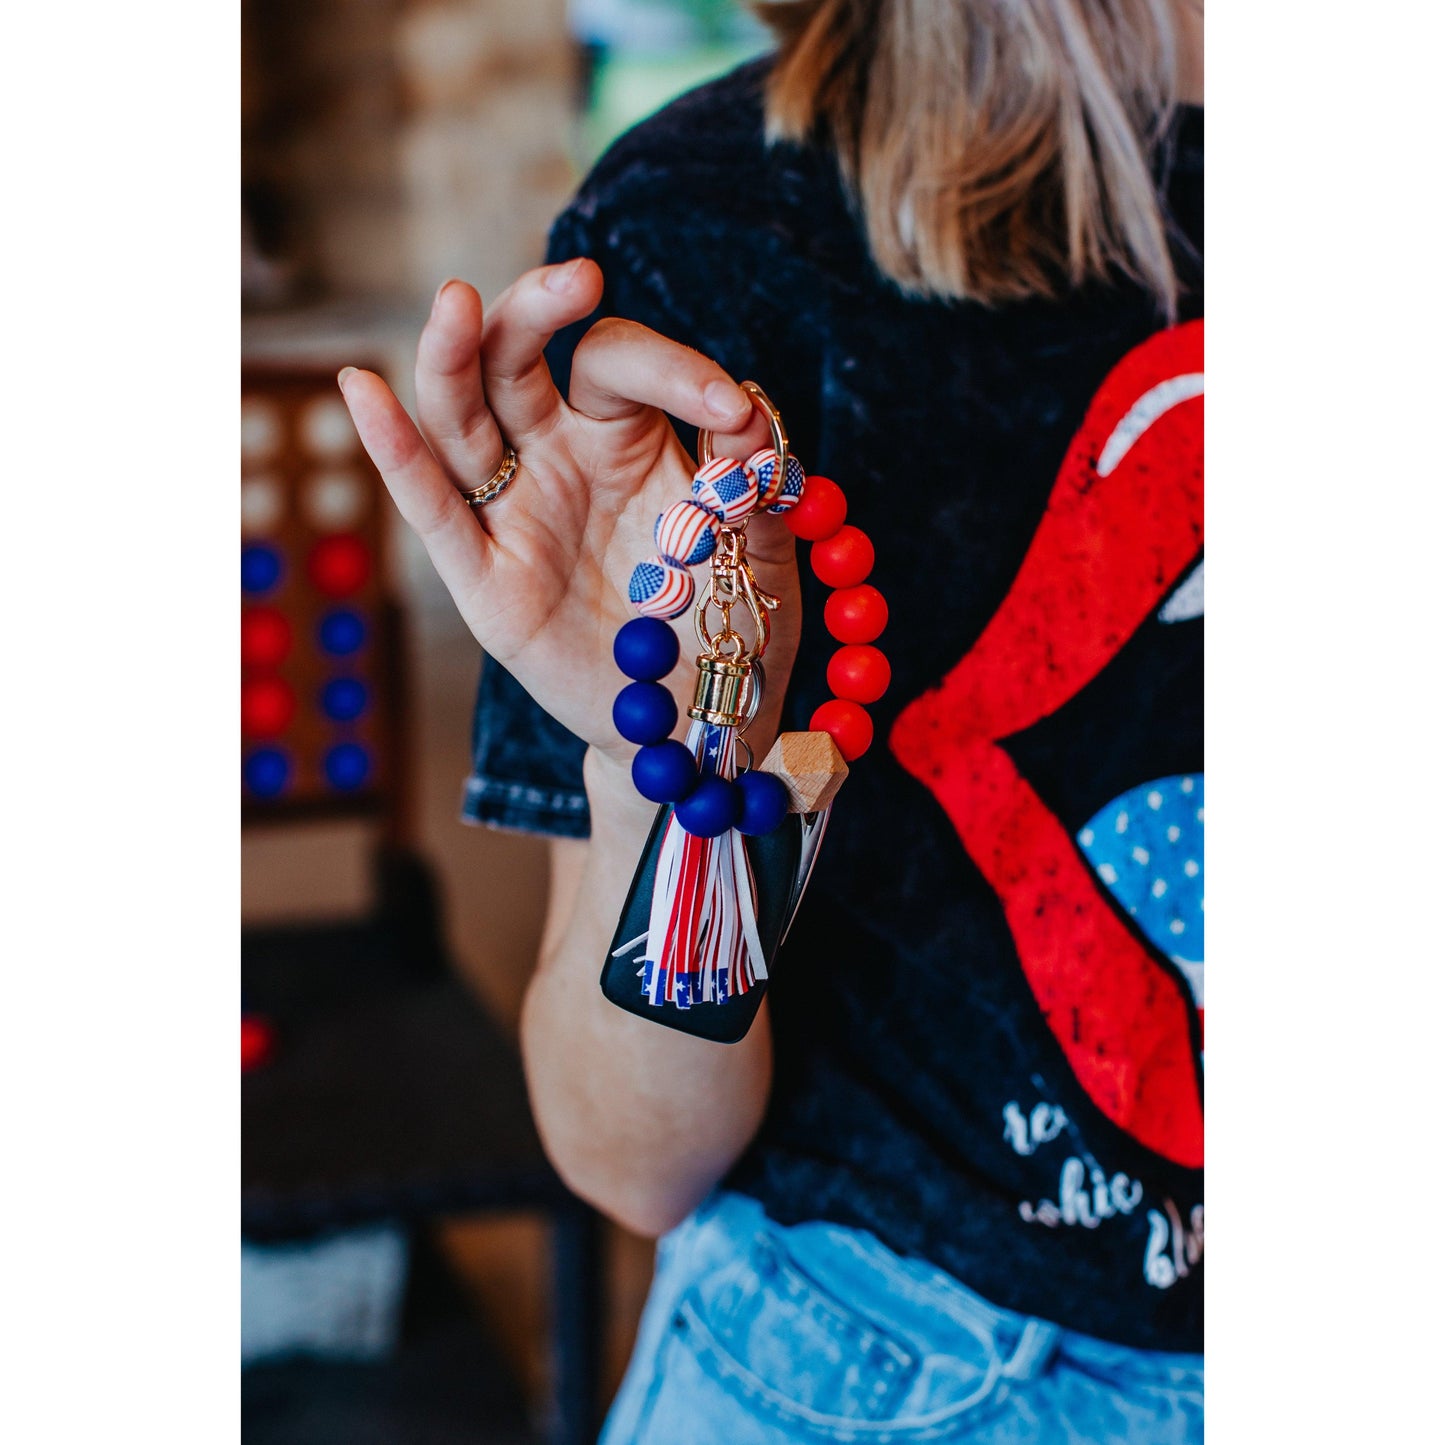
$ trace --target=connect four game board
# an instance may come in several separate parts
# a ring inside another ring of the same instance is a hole
[[[391,622],[382,575],[384,486],[360,446],[330,371],[246,370],[242,378],[241,716],[243,816],[248,819],[296,813],[371,811],[390,786],[392,735],[389,629]]]

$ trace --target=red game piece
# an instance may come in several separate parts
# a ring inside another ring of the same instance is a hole
[[[245,736],[266,738],[278,736],[286,729],[295,714],[296,702],[292,689],[283,679],[273,676],[263,676],[245,680],[242,685],[241,700],[241,714],[242,730]]]
[[[268,668],[278,666],[289,652],[292,639],[291,625],[281,612],[271,607],[250,607],[243,610],[241,625],[241,656],[243,668]]]
[[[268,1062],[275,1052],[276,1034],[274,1025],[266,1017],[256,1014],[243,1014],[241,1018],[241,1069],[243,1073],[249,1072]]]
[[[366,544],[359,538],[350,534],[336,534],[320,539],[312,549],[307,564],[308,575],[314,587],[328,597],[339,598],[352,594],[364,586],[370,574],[371,556]]]

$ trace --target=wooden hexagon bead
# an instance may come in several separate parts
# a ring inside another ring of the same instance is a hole
[[[850,769],[830,734],[820,731],[781,733],[760,766],[760,770],[777,775],[788,791],[791,811],[801,813],[817,812],[830,804],[847,776]]]

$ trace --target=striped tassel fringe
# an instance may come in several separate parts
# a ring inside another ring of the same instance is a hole
[[[643,992],[654,1006],[669,1003],[684,1009],[700,1003],[723,1003],[769,976],[757,926],[755,885],[742,834],[735,828],[714,839],[694,837],[681,827],[674,813],[669,816],[660,850],[641,974]],[[694,721],[686,739],[704,774],[714,773],[730,780],[734,774],[734,729]]]

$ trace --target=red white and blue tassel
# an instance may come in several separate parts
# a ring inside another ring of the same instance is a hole
[[[768,977],[766,956],[758,933],[756,888],[742,833],[734,826],[711,838],[687,830],[674,809],[668,819],[659,853],[641,976],[643,990],[652,1004],[670,1003],[682,1008],[705,1003],[723,1003]],[[687,745],[699,756],[701,774],[731,781],[735,729],[694,721],[689,730]]]

